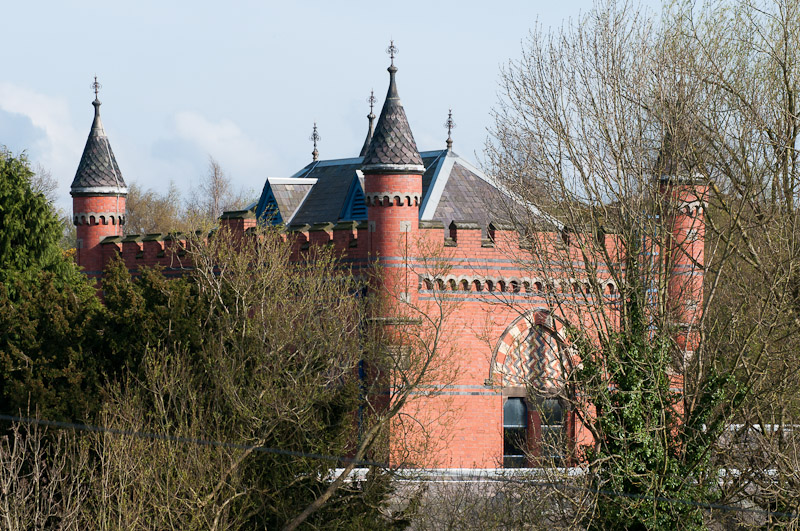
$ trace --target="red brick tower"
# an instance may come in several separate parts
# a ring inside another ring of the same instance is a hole
[[[704,209],[708,187],[691,178],[663,177],[660,183],[660,191],[667,204],[665,226],[669,233],[669,276],[667,286],[668,306],[672,322],[677,326],[676,340],[678,347],[688,359],[698,346],[700,336],[699,330],[703,299],[705,225],[704,220]]]
[[[101,274],[104,267],[100,242],[104,237],[121,235],[125,218],[127,189],[102,124],[99,111],[101,103],[96,96],[100,86],[95,78],[93,86],[95,90],[94,111],[94,119],[70,192],[73,198],[73,221],[77,228],[77,262],[88,276],[98,278]]]
[[[363,166],[365,195],[367,205],[370,236],[370,252],[384,267],[384,285],[391,294],[402,300],[410,301],[415,297],[417,289],[417,278],[409,271],[406,258],[414,256],[419,232],[419,210],[422,192],[423,163],[412,134],[397,90],[395,78],[397,70],[393,63],[395,49],[392,44],[389,49],[392,59],[389,69],[390,81],[386,99],[369,145],[365,153]]]
[[[704,249],[705,231],[704,212],[708,187],[700,182],[699,164],[691,147],[667,134],[659,161],[661,172],[659,190],[663,203],[664,227],[668,235],[665,241],[665,256],[668,260],[667,307],[672,324],[676,327],[675,341],[687,361],[698,347],[700,337],[699,320],[702,315],[704,268]]]

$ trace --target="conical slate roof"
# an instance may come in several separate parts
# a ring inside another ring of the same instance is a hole
[[[702,166],[697,152],[687,139],[687,135],[675,134],[668,129],[665,133],[656,163],[656,170],[660,175],[661,181],[690,181],[695,177]]]
[[[389,172],[420,173],[424,171],[423,163],[412,134],[396,87],[395,79],[396,67],[393,65],[388,68],[390,75],[390,83],[387,96],[369,146],[364,156],[363,172]]]
[[[369,123],[368,132],[361,150],[359,156],[364,157],[367,152],[372,140],[374,131],[374,122],[375,116],[371,111],[368,117]]]
[[[104,129],[100,117],[99,108],[102,103],[96,98],[92,103],[95,109],[94,120],[74,179],[71,185],[71,195],[122,194],[127,194],[127,189]]]

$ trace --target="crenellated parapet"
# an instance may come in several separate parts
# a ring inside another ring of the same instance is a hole
[[[191,265],[187,256],[187,248],[192,237],[201,237],[203,233],[192,236],[180,233],[153,233],[144,235],[133,235],[108,237],[99,242],[102,248],[104,265],[115,256],[123,260],[129,270],[135,272],[144,267],[160,266],[166,269],[185,269]]]
[[[365,196],[365,202],[368,207],[387,206],[409,206],[420,207],[420,194],[408,194],[407,192],[385,191],[378,192],[372,192]]]
[[[208,233],[201,231],[190,233],[169,233],[131,234],[124,236],[116,235],[106,237],[99,242],[102,249],[101,269],[115,256],[122,259],[130,271],[137,272],[140,268],[159,266],[169,270],[180,270],[192,267],[187,251],[193,241],[210,237],[224,228],[230,236],[234,246],[240,238],[253,236],[256,232],[256,221],[253,212],[249,210],[225,211],[219,218],[219,226]]]
[[[75,226],[90,225],[124,225],[126,217],[124,213],[111,210],[112,211],[90,212],[73,212],[73,223]]]

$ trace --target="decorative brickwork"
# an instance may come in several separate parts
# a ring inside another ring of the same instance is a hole
[[[598,286],[608,308],[618,302],[619,288],[602,268],[585,275],[559,275],[557,266],[538,270],[529,253],[532,237],[552,247],[554,257],[571,256],[571,245],[581,238],[592,240],[622,261],[620,240],[613,234],[585,235],[550,230],[521,237],[515,226],[499,218],[489,218],[497,189],[475,169],[468,172],[467,163],[449,151],[417,153],[391,73],[389,97],[363,158],[314,162],[292,177],[268,179],[258,208],[261,223],[282,219],[284,237],[291,246],[291,259],[302,262],[314,246],[328,246],[358,275],[380,264],[384,284],[371,287],[400,301],[433,310],[442,303],[450,306],[446,344],[442,348],[453,353],[454,379],[428,388],[412,413],[420,420],[431,419],[430,436],[442,443],[428,448],[426,466],[494,468],[503,464],[503,398],[527,386],[549,396],[559,392],[570,369],[580,361],[573,358],[561,325],[575,315],[552,315],[552,298],[557,295],[567,309],[587,298],[591,286]],[[133,273],[145,266],[162,265],[168,275],[179,275],[191,267],[185,235],[121,235],[126,212],[124,182],[97,182],[81,178],[73,196],[74,220],[78,229],[78,262],[87,274],[98,277],[109,260],[119,255]],[[671,237],[664,255],[672,257],[668,281],[669,308],[680,331],[676,343],[689,356],[699,343],[698,317],[703,303],[704,220],[705,188],[684,180],[661,180],[661,197],[671,208],[667,226]],[[257,221],[254,211],[227,212],[219,219],[234,246],[238,238],[252,237]],[[92,179],[120,175],[113,156],[98,156],[94,136],[85,168],[92,168]],[[568,437],[577,443],[591,443],[591,434],[575,420],[574,413],[567,412]],[[390,304],[384,317],[400,335],[404,325],[394,321]],[[366,210],[366,220],[342,218]],[[355,209],[346,202],[363,197],[364,204]],[[671,375],[677,387],[681,382],[681,375]],[[456,219],[462,213],[471,219]],[[117,186],[111,194],[107,185]]]

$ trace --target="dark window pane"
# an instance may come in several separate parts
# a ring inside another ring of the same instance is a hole
[[[504,428],[523,428],[527,427],[527,410],[523,398],[508,398],[504,404],[503,419],[503,424]]]
[[[553,464],[560,465],[565,457],[566,448],[566,444],[564,428],[564,415],[562,406],[559,400],[555,399],[544,399],[541,405],[541,456],[547,460],[551,460]]]
[[[561,426],[563,423],[563,412],[560,401],[556,399],[546,399],[542,402],[541,409],[541,417],[542,425],[553,425]]]
[[[504,467],[525,467],[526,428],[504,428]]]

